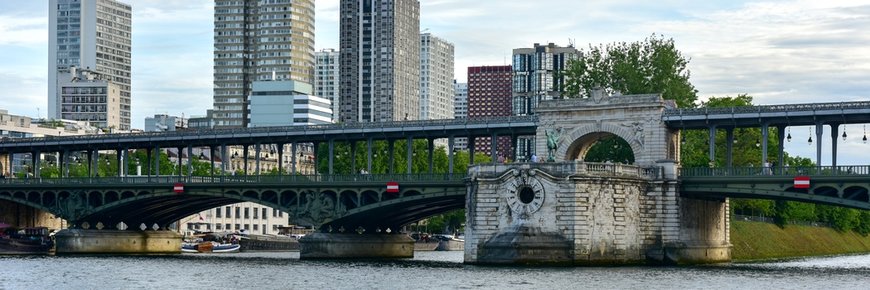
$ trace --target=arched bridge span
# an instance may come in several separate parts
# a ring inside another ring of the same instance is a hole
[[[391,229],[437,214],[464,207],[466,188],[463,175],[438,174],[396,175],[329,175],[307,176],[251,176],[214,178],[138,177],[76,179],[72,178],[54,179],[6,180],[0,183],[0,198],[46,211],[68,220],[72,226],[80,226],[86,223],[91,226],[100,223],[106,227],[113,227],[121,222],[130,226],[146,225],[150,227],[155,224],[162,228],[187,216],[216,207],[244,201],[252,202],[287,212],[291,221],[297,224],[317,226],[325,230],[366,230]],[[399,192],[386,192],[387,181],[397,182],[400,188]],[[184,186],[183,192],[173,192],[177,182]]]

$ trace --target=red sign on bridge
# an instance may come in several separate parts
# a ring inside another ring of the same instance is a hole
[[[399,191],[399,186],[398,182],[387,182],[387,186],[386,191],[388,193],[398,193]]]
[[[794,178],[794,188],[799,189],[806,189],[810,188],[810,177],[808,176],[798,176]]]
[[[182,183],[175,183],[173,187],[173,191],[176,193],[183,193],[184,191],[184,184]]]

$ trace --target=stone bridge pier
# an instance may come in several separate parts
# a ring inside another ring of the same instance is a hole
[[[473,264],[544,264],[569,265],[683,264],[730,262],[730,247],[728,233],[727,200],[693,200],[678,197],[674,162],[664,162],[656,167],[641,167],[625,165],[568,162],[561,163],[502,165],[485,165],[475,167],[470,178],[467,210],[465,262]]]

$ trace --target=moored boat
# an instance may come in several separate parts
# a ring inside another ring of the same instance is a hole
[[[196,243],[182,243],[182,252],[187,253],[223,253],[238,252],[240,248],[240,244],[234,244],[220,243],[212,241]]]
[[[44,227],[21,228],[17,228],[4,224],[0,224],[0,254],[49,254],[54,245],[53,241],[50,236],[48,228]]]

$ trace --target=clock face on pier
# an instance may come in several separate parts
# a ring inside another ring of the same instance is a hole
[[[507,202],[512,212],[518,215],[522,218],[526,218],[537,211],[542,207],[544,200],[544,191],[543,186],[540,181],[533,177],[528,177],[523,174],[517,176],[506,186]]]

